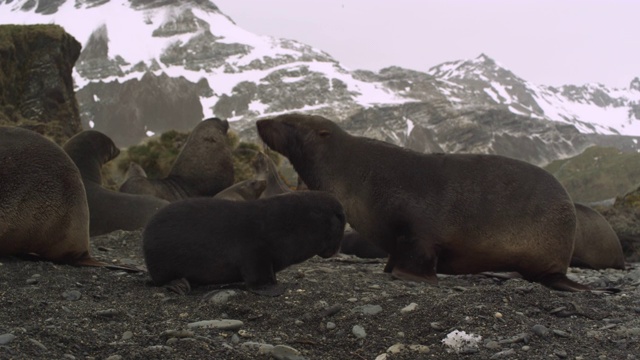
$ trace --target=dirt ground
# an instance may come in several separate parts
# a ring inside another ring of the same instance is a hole
[[[596,287],[615,286],[622,290],[619,294],[567,293],[550,290],[538,284],[517,279],[504,281],[480,276],[442,276],[439,287],[394,280],[382,272],[384,261],[359,259],[351,256],[341,255],[330,259],[314,258],[278,273],[278,281],[287,287],[285,294],[275,298],[256,295],[239,288],[219,290],[213,293],[207,288],[196,288],[189,295],[180,296],[150,285],[147,273],[129,273],[101,268],[83,268],[12,258],[0,258],[0,359],[380,359],[640,359],[640,263],[633,263],[628,270],[589,271],[571,268],[570,278]],[[92,239],[93,254],[99,259],[115,263],[143,265],[140,232],[116,232]],[[456,352],[442,341],[455,330],[464,331],[471,341]],[[224,328],[199,327],[197,321],[226,320],[212,323]]]

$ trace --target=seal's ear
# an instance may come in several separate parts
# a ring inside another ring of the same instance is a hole
[[[325,129],[322,129],[318,131],[318,135],[322,138],[326,138],[330,135],[330,131]]]

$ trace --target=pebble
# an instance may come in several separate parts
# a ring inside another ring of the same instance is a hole
[[[231,342],[234,344],[238,344],[240,342],[240,338],[237,334],[233,334],[231,338]]]
[[[342,310],[342,306],[338,304],[337,304],[330,307],[325,308],[320,314],[321,317],[328,317],[336,314]]]
[[[15,335],[8,333],[6,334],[4,334],[0,335],[0,345],[4,345],[8,344],[13,341],[16,337]]]
[[[133,333],[130,331],[125,331],[122,336],[122,340],[129,340],[133,337]]]
[[[386,360],[388,359],[388,355],[385,353],[379,355],[374,359],[377,360]]]
[[[446,330],[446,326],[440,322],[431,322],[430,325],[431,328],[438,331],[442,331]]]
[[[283,345],[276,345],[271,351],[270,355],[279,360],[294,360],[303,359],[298,350],[289,346]]]
[[[356,325],[352,327],[352,332],[358,339],[362,339],[366,337],[366,333],[365,329],[361,326],[360,325]]]
[[[96,312],[97,317],[98,316],[105,317],[113,317],[119,314],[119,312],[115,309],[109,309],[105,310],[101,310]]]
[[[494,317],[498,319],[502,319],[503,317],[502,313],[498,312],[497,311],[494,315]]]
[[[123,359],[122,356],[118,355],[112,355],[105,359],[108,360],[121,360]]]
[[[562,350],[555,350],[554,353],[557,356],[562,359],[567,358],[568,355],[566,351]]]
[[[417,304],[415,303],[410,303],[410,304],[400,310],[401,313],[408,313],[413,311],[417,308]]]
[[[483,346],[488,349],[496,349],[500,348],[500,344],[496,341],[489,341]]]
[[[366,305],[360,306],[353,309],[352,308],[352,312],[357,312],[361,313],[365,315],[375,315],[381,312],[383,308],[379,305],[372,305],[368,304]]]
[[[79,300],[82,296],[82,295],[79,291],[75,290],[69,290],[71,291],[66,291],[62,293],[63,298],[69,301],[75,301]]]
[[[28,340],[33,344],[35,345],[44,351],[46,351],[48,350],[47,347],[37,340],[29,338]]]
[[[331,330],[336,328],[336,324],[332,322],[327,322],[326,327],[327,329]]]
[[[537,324],[532,327],[532,329],[533,333],[541,337],[544,337],[548,335],[549,333],[549,329],[543,325],[539,324]]]
[[[521,348],[523,351],[528,351],[532,348],[530,346],[526,345]]]
[[[430,351],[429,347],[425,345],[421,345],[417,344],[415,345],[411,345],[408,347],[412,350],[422,354],[429,353]]]
[[[304,322],[298,319],[294,321],[295,326],[296,325],[300,325],[304,324]]]
[[[233,290],[222,290],[217,292],[209,298],[209,303],[211,303],[219,305],[224,304],[228,302],[230,298],[235,296],[238,294]]]
[[[195,322],[187,324],[188,328],[204,328],[208,329],[229,330],[236,330],[240,328],[244,325],[242,321],[236,320],[205,320],[201,321]]]
[[[346,300],[349,302],[356,302],[359,300],[356,298],[350,298]]]
[[[405,349],[405,345],[401,343],[397,343],[389,347],[386,352],[389,354],[395,354],[399,353]]]
[[[508,350],[501,351],[491,356],[490,359],[495,359],[507,357],[513,355],[517,354],[516,353],[514,349],[506,349]]]
[[[557,336],[566,338],[570,337],[570,333],[569,335],[567,332],[560,330],[552,330],[553,334]]]
[[[75,360],[77,358],[71,354],[65,354],[64,353],[63,358],[71,360]]]
[[[38,279],[34,278],[30,278],[26,280],[26,283],[29,285],[33,285],[38,283]]]

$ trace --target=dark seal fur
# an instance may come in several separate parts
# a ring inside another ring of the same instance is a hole
[[[221,199],[235,201],[240,201],[255,200],[261,197],[261,195],[265,190],[267,186],[267,182],[265,180],[257,179],[248,179],[239,182],[216,194],[213,198],[216,199]]]
[[[329,257],[338,252],[345,224],[344,212],[340,203],[330,194],[322,192],[306,192],[285,194],[269,198],[242,202],[202,198],[189,199],[173,203],[159,211],[151,220],[143,233],[143,251],[147,267],[153,283],[161,285],[184,278],[191,284],[223,284],[243,281],[252,290],[276,285],[275,273],[289,266],[303,261],[315,255]]]
[[[191,197],[206,196],[212,196],[234,184],[234,176],[233,163],[230,146],[226,137],[229,127],[228,121],[215,118],[209,118],[199,123],[192,131],[175,161],[167,177],[163,179],[149,179],[143,176],[133,176],[127,179],[120,187],[119,191],[125,193],[155,196],[170,201],[174,201]]]
[[[27,254],[34,254],[43,259],[76,265],[95,266],[105,266],[91,257],[89,249],[89,210],[80,172],[66,153],[58,145],[38,134],[29,130],[12,127],[0,127],[0,256]]]
[[[276,166],[272,159],[269,156],[262,152],[258,152],[252,162],[252,165],[256,174],[256,179],[265,180],[266,182],[266,188],[263,192],[260,197],[265,198],[281,194],[292,192],[292,191],[282,179],[279,174]]]
[[[349,223],[363,236],[390,254],[385,270],[402,279],[437,282],[436,272],[447,274],[464,274],[488,271],[517,271],[525,278],[559,290],[582,291],[590,289],[567,278],[566,273],[571,258],[576,227],[575,208],[567,192],[552,175],[538,167],[521,161],[494,155],[464,154],[422,154],[379,141],[350,135],[333,122],[322,117],[297,114],[289,114],[256,122],[260,138],[271,148],[286,156],[310,189],[327,191],[335,195],[344,206]]]
[[[117,156],[120,151],[108,136],[95,130],[87,130],[75,135],[64,144],[63,148],[76,165],[80,171],[86,192],[90,215],[90,237],[111,232],[115,230],[135,230],[143,228],[152,216],[161,208],[165,206],[170,202],[152,196],[125,194],[110,190],[103,187],[101,169],[103,165]]]
[[[625,259],[620,241],[617,235],[608,222],[600,213],[585,205],[576,203],[577,229],[575,239],[574,251],[571,260],[571,266],[598,269],[610,268],[621,269],[625,269]]]

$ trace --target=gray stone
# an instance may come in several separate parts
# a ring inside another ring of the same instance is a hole
[[[209,302],[215,304],[219,304],[217,305],[228,303],[229,299],[237,295],[236,291],[230,290],[221,290],[209,298]]]
[[[352,309],[352,312],[357,312],[361,313],[365,315],[375,315],[381,312],[382,311],[382,307],[378,305],[374,305],[369,304],[361,306]]]
[[[336,324],[332,322],[327,322],[326,327],[327,329],[332,330],[330,329],[334,329],[336,328]]]
[[[236,320],[206,320],[190,323],[187,325],[189,329],[198,328],[214,329],[223,330],[235,330],[239,329],[244,325],[242,321]]]
[[[122,336],[122,340],[129,340],[133,337],[133,333],[130,331],[125,331]]]
[[[366,337],[366,333],[365,329],[361,326],[360,325],[356,325],[352,327],[352,332],[358,339],[362,339]]]
[[[82,295],[79,291],[75,290],[69,290],[71,291],[66,291],[62,293],[63,298],[69,301],[76,301],[80,299],[81,299]]]
[[[533,333],[541,337],[544,337],[548,335],[549,333],[549,329],[543,325],[539,324],[537,324],[532,327],[532,329]]]
[[[8,333],[6,334],[4,334],[0,335],[0,345],[4,345],[8,344],[13,341],[16,337],[15,335]]]
[[[276,345],[271,351],[270,355],[279,360],[301,360],[305,357],[300,356],[300,352],[294,348],[284,345]]]
[[[513,349],[506,349],[508,350],[501,351],[491,356],[490,359],[496,359],[508,357],[516,354],[515,350]]]

